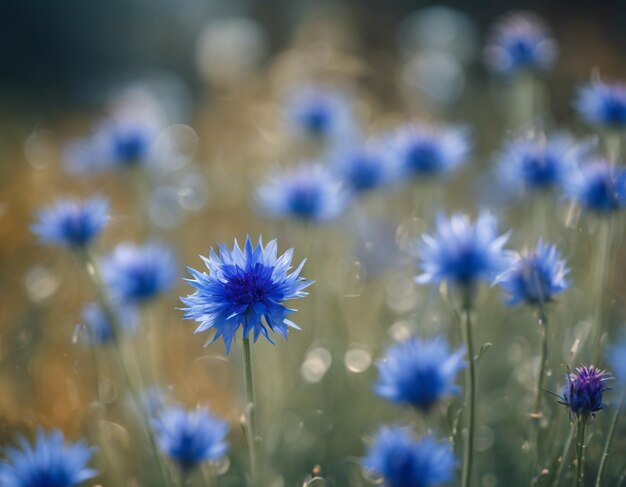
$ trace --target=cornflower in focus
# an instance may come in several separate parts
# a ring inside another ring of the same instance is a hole
[[[4,487],[76,487],[97,475],[96,471],[88,467],[88,463],[94,451],[81,441],[76,443],[65,443],[62,432],[58,430],[51,430],[47,435],[41,427],[37,432],[35,443],[32,447],[23,436],[18,438],[19,448],[10,447],[5,449],[6,459],[0,463],[0,484]]]
[[[108,220],[108,202],[105,198],[95,197],[83,202],[75,199],[62,199],[50,206],[39,210],[37,214],[37,222],[30,227],[32,231],[42,243],[59,245],[75,249],[85,249],[101,232]]]
[[[209,258],[201,257],[210,273],[200,272],[192,268],[187,268],[194,279],[186,279],[196,290],[194,294],[180,299],[187,306],[184,310],[186,319],[192,319],[200,323],[195,333],[215,329],[215,336],[206,344],[213,343],[222,336],[228,354],[237,330],[241,327],[244,339],[252,332],[255,342],[261,334],[272,343],[268,330],[287,338],[289,328],[300,329],[287,316],[296,311],[282,304],[287,300],[306,296],[304,289],[313,282],[300,276],[304,261],[290,273],[293,253],[293,248],[278,257],[276,240],[272,240],[264,247],[260,238],[257,245],[253,246],[248,235],[242,250],[236,240],[231,251],[226,245],[219,245],[219,255],[211,249]]]
[[[525,12],[507,14],[495,24],[485,50],[486,63],[490,69],[497,73],[505,75],[512,75],[522,71],[547,71],[553,66],[558,53],[556,44],[541,19],[531,13]]]
[[[581,416],[586,417],[599,411],[604,408],[603,399],[603,393],[610,389],[606,386],[606,382],[611,379],[610,375],[605,371],[592,366],[580,366],[573,372],[566,375],[568,383],[563,388],[561,394],[561,403],[568,407],[571,413],[577,416]]]
[[[452,480],[457,462],[450,444],[437,442],[433,437],[425,437],[416,441],[406,429],[394,427],[382,427],[376,436],[362,463],[365,470],[383,478],[383,485],[390,487],[429,487],[443,484]]]
[[[590,83],[579,88],[574,105],[578,111],[581,118],[589,124],[603,128],[618,129],[622,129],[626,127],[626,84],[622,83],[606,83],[598,80]]]
[[[466,349],[461,348],[451,354],[448,344],[443,337],[437,337],[429,340],[414,338],[390,346],[385,352],[385,356],[378,365],[380,374],[379,380],[375,385],[375,391],[381,396],[391,401],[410,405],[427,414],[444,396],[460,393],[460,389],[455,383],[458,372],[466,366],[463,357]]]

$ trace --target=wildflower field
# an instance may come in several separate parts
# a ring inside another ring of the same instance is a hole
[[[201,10],[181,1],[181,17],[172,17],[166,44],[193,37],[193,73],[173,68],[120,74],[111,68],[72,101],[19,105],[7,89],[0,102],[7,115],[0,125],[0,487],[426,487],[447,486],[626,487],[626,297],[624,227],[626,204],[626,39],[617,19],[621,39],[598,38],[604,17],[569,14],[562,19],[548,8],[545,16],[520,8],[474,19],[471,13],[444,5],[384,6],[369,1],[286,8],[272,20],[254,10]],[[626,7],[611,5],[605,11],[626,23]]]

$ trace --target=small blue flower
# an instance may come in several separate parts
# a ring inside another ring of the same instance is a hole
[[[445,396],[458,393],[460,389],[454,383],[458,372],[466,366],[463,358],[466,351],[462,348],[451,354],[447,342],[442,336],[429,340],[422,340],[418,338],[412,338],[400,343],[394,344],[387,349],[384,358],[379,364],[380,377],[375,386],[376,393],[391,401],[410,405],[426,413]]]
[[[623,333],[618,342],[608,348],[607,355],[607,360],[615,376],[620,382],[622,386],[626,385],[626,333]]]
[[[112,253],[103,260],[102,267],[103,277],[106,284],[113,296],[128,304],[139,304],[150,300],[174,287],[178,274],[177,264],[172,250],[164,245],[154,242],[138,246],[128,243],[119,244]]]
[[[586,416],[604,409],[603,401],[603,393],[610,389],[606,386],[606,382],[611,379],[610,375],[605,371],[592,366],[580,366],[572,373],[566,375],[568,384],[563,387],[561,395],[562,403],[568,407],[572,414]]]
[[[578,202],[584,210],[601,214],[609,214],[618,210],[626,205],[626,170],[619,168],[612,169],[609,161],[598,160],[587,163],[575,169],[570,175],[566,183],[565,190],[569,197]]]
[[[89,303],[83,307],[82,314],[86,330],[85,333],[86,342],[95,345],[106,345],[114,342],[114,334],[109,320],[103,308],[98,303]],[[137,320],[135,310],[129,306],[121,306],[116,311],[116,318],[123,331],[129,333],[133,333],[136,329]]]
[[[589,144],[577,144],[569,137],[560,135],[549,139],[538,138],[514,140],[506,144],[499,159],[499,168],[502,181],[508,186],[515,189],[538,190],[548,190],[560,187],[572,170],[589,150]]]
[[[416,442],[405,428],[393,427],[382,427],[376,436],[373,443],[362,462],[364,468],[369,472],[383,477],[385,487],[429,487],[443,484],[452,480],[457,463],[451,444],[439,442],[429,436]]]
[[[440,214],[437,218],[435,235],[424,234],[417,248],[423,273],[414,279],[418,284],[433,283],[439,283],[443,281],[469,289],[482,280],[490,280],[501,271],[509,254],[502,249],[509,237],[509,233],[498,236],[496,218],[489,213],[483,211],[473,224],[466,215],[456,213],[448,220]]]
[[[355,124],[352,104],[349,98],[345,94],[333,87],[321,85],[307,85],[295,88],[289,92],[284,105],[284,116],[288,129],[296,135],[317,139],[336,141],[341,138],[353,135],[355,131]]]
[[[589,124],[601,127],[622,129],[626,127],[626,83],[617,83],[611,84],[600,81],[594,81],[578,89],[579,90],[574,105],[578,111],[580,116]]]
[[[506,15],[495,24],[489,41],[485,50],[486,63],[494,72],[505,75],[512,75],[522,70],[545,71],[550,69],[554,63],[558,54],[556,44],[551,37],[542,20],[533,14],[525,12],[519,12]]]
[[[229,428],[227,423],[212,416],[208,411],[201,409],[188,411],[180,407],[171,407],[161,413],[159,417],[152,422],[156,433],[159,446],[165,453],[185,471],[189,471],[204,462],[219,460],[228,452],[228,444],[226,440]]]
[[[83,202],[72,199],[63,199],[58,201],[51,206],[37,211],[37,222],[30,227],[33,232],[42,243],[60,245],[76,249],[84,248],[98,236],[108,221],[108,200],[99,197],[95,197]]]
[[[24,437],[19,437],[18,441],[21,448],[10,447],[6,449],[6,460],[0,463],[0,484],[4,487],[75,487],[87,480],[96,476],[97,472],[87,466],[93,452],[84,442],[70,443],[65,443],[62,432],[55,429],[46,434],[43,429],[39,428],[34,446],[30,445]]]
[[[498,276],[494,282],[502,287],[510,296],[507,304],[511,305],[525,303],[531,306],[539,306],[552,301],[556,295],[561,293],[569,287],[570,283],[566,278],[569,271],[556,246],[546,244],[540,239],[535,249],[522,255],[518,254],[512,255],[508,269]]]
[[[406,124],[397,129],[390,141],[390,151],[397,160],[397,163],[402,174],[411,177],[421,178],[447,175],[455,170],[465,162],[471,149],[471,143],[466,130],[458,127],[438,127],[419,122]]]
[[[232,250],[225,245],[219,245],[219,256],[211,249],[209,258],[201,257],[209,270],[209,274],[188,268],[194,279],[186,279],[197,291],[193,294],[180,299],[188,307],[184,309],[186,319],[193,319],[200,323],[195,333],[213,328],[216,332],[210,344],[222,336],[228,354],[233,338],[241,325],[244,338],[253,331],[255,342],[262,333],[272,344],[267,328],[287,338],[289,327],[299,329],[293,322],[285,317],[295,311],[282,304],[287,300],[307,296],[303,290],[313,282],[299,276],[304,261],[290,274],[293,248],[277,258],[277,243],[275,239],[264,247],[261,240],[255,247],[247,236],[243,251],[239,246],[236,240]]]
[[[294,169],[289,169],[279,174],[273,175],[257,189],[256,197],[259,204],[266,213],[276,217],[291,218],[303,221],[323,222],[337,218],[345,209],[349,201],[349,195],[342,181],[328,168],[318,165],[301,165]]]

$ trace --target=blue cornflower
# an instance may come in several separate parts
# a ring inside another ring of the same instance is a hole
[[[87,342],[96,345],[106,345],[114,341],[114,331],[111,326],[110,321],[102,307],[96,303],[88,303],[83,307],[82,312],[85,328],[86,326],[85,337]],[[129,306],[122,306],[115,311],[118,322],[124,332],[131,333],[135,331],[137,322],[135,310]]]
[[[580,366],[572,373],[566,375],[568,384],[562,388],[561,399],[561,403],[567,406],[572,414],[585,416],[597,412],[604,408],[603,401],[603,393],[610,389],[606,386],[606,382],[611,379],[610,375],[605,371],[592,366]]]
[[[620,340],[609,348],[607,352],[607,360],[611,367],[615,376],[623,386],[626,385],[626,333],[621,336]]]
[[[95,197],[85,201],[81,201],[73,199],[61,199],[49,207],[39,210],[37,214],[37,222],[30,227],[33,232],[42,243],[61,245],[76,249],[84,248],[96,238],[104,227],[108,219],[108,202],[105,198]]]
[[[570,137],[560,135],[549,139],[538,138],[514,140],[506,144],[499,158],[499,168],[502,181],[509,187],[530,190],[548,190],[560,187],[581,158],[589,149],[589,144],[577,144]]]
[[[282,173],[273,175],[256,190],[257,201],[265,212],[272,216],[318,222],[328,221],[338,217],[345,209],[349,200],[349,195],[343,183],[329,168],[319,165],[301,165],[296,168],[286,170]]]
[[[463,358],[465,351],[463,347],[450,354],[448,342],[442,337],[438,337],[428,340],[414,338],[392,345],[386,350],[384,359],[379,363],[380,376],[374,390],[381,396],[393,402],[408,404],[426,413],[445,396],[458,393],[460,389],[454,383],[458,372],[466,366]]]
[[[216,332],[210,344],[222,336],[228,354],[233,338],[241,325],[244,338],[253,332],[255,342],[262,333],[272,344],[267,328],[287,338],[289,327],[299,329],[296,324],[285,317],[296,311],[283,305],[286,300],[307,296],[304,290],[313,282],[299,276],[305,260],[290,274],[293,248],[277,258],[277,243],[274,239],[264,247],[260,238],[257,245],[253,246],[248,236],[242,251],[236,240],[232,250],[225,245],[219,245],[219,256],[211,249],[209,258],[201,257],[209,270],[209,274],[188,268],[194,279],[186,279],[197,291],[193,294],[180,299],[188,307],[184,309],[186,319],[193,319],[200,323],[195,333],[213,328]]]
[[[529,305],[542,307],[546,303],[552,301],[556,295],[566,290],[570,284],[566,277],[569,271],[559,251],[555,245],[547,245],[540,239],[535,249],[524,254],[511,254],[510,262],[507,269],[497,277],[494,283],[500,285],[509,295],[508,305],[514,305],[520,303],[525,303]]]
[[[533,14],[525,12],[519,12],[506,15],[495,24],[489,41],[486,46],[485,53],[487,65],[496,73],[507,75],[512,75],[522,70],[543,71],[549,70],[555,62],[558,53],[556,44],[550,35],[542,20]]]
[[[105,258],[101,266],[104,280],[113,296],[128,304],[139,304],[150,300],[174,287],[178,274],[177,264],[173,252],[170,248],[155,242],[138,246],[128,243],[119,244],[110,255]]]
[[[489,213],[483,211],[473,224],[467,216],[459,213],[455,214],[449,219],[439,214],[436,221],[436,233],[432,235],[424,234],[417,248],[423,273],[414,279],[418,284],[431,283],[438,283],[444,281],[469,289],[482,280],[490,280],[502,269],[508,254],[503,248],[509,237],[509,233],[498,236],[496,218]]]
[[[318,139],[335,140],[353,135],[355,131],[355,123],[352,103],[348,96],[334,87],[322,85],[307,85],[292,89],[287,95],[284,106],[285,121],[289,130],[298,135]]]
[[[30,445],[24,437],[18,437],[20,449],[11,447],[6,449],[6,459],[0,463],[0,484],[4,487],[74,487],[80,485],[86,480],[96,476],[97,472],[87,466],[93,452],[83,441],[75,443],[65,443],[62,432],[55,429],[46,434],[43,429],[39,428],[34,446]]]
[[[603,160],[596,160],[576,168],[570,175],[566,183],[565,189],[570,198],[578,202],[583,209],[600,214],[608,214],[620,209],[626,205],[626,171],[621,168],[612,169],[610,162]]]
[[[396,159],[400,172],[404,175],[417,178],[441,176],[451,173],[465,162],[471,149],[471,143],[467,131],[458,127],[439,127],[420,122],[406,124],[397,129],[390,140],[390,151]]]
[[[626,83],[617,83],[611,84],[600,81],[594,81],[578,89],[579,90],[574,105],[583,119],[589,124],[601,127],[622,129],[626,127]]]
[[[442,484],[452,480],[457,463],[451,445],[437,441],[429,435],[416,442],[407,429],[395,427],[382,427],[376,436],[373,443],[362,462],[364,468],[370,473],[383,477],[385,487],[429,487]]]
[[[162,412],[158,418],[152,421],[160,448],[185,471],[189,471],[204,462],[217,460],[224,456],[228,450],[228,444],[226,440],[229,428],[227,423],[212,416],[208,411],[201,409],[188,411],[180,407],[172,407]]]

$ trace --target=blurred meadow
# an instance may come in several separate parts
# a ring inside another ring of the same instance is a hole
[[[376,1],[137,0],[94,3],[3,0],[0,11],[0,447],[19,446],[19,434],[35,442],[37,428],[62,430],[66,442],[82,440],[95,448],[88,465],[98,473],[71,483],[18,480],[6,473],[7,449],[0,456],[0,487],[110,486],[335,487],[460,485],[485,487],[535,485],[621,486],[626,476],[626,420],[618,415],[626,366],[624,327],[626,312],[626,248],[623,244],[626,177],[618,174],[626,156],[626,88],[620,84],[623,116],[602,127],[575,103],[581,86],[626,81],[626,6],[619,1],[387,2]],[[181,299],[195,292],[188,267],[208,273],[202,260],[221,244],[243,246],[249,234],[252,243],[277,240],[278,256],[293,248],[292,272],[306,258],[300,276],[313,281],[306,297],[285,303],[296,325],[285,341],[263,315],[271,337],[251,341],[255,401],[246,395],[244,339],[237,330],[230,352],[209,332],[194,333],[203,318],[185,319]],[[510,231],[507,250],[534,249],[539,240],[556,245],[569,270],[564,291],[513,307],[492,275],[470,290],[447,275],[423,285],[414,278],[426,272],[423,233],[437,238],[437,225],[455,213],[468,214],[473,222],[487,209],[498,219],[496,237]],[[463,322],[471,316],[476,370],[476,427],[472,441],[473,473],[462,479],[467,462],[467,366],[451,380],[460,387],[425,409],[390,399],[376,389],[390,345],[415,337],[445,337],[451,351],[468,349]],[[126,329],[115,291],[106,287],[117,244],[155,242],[172,250],[175,279],[158,295],[132,308],[133,329],[98,344],[83,306],[94,301],[111,304]],[[456,459],[450,477],[395,480],[364,461],[382,424],[411,428],[414,439],[429,434],[450,445]],[[178,476],[177,458],[152,431],[160,413],[179,404],[188,410],[204,408],[228,424],[228,452]],[[85,251],[49,245],[34,228],[43,209],[68,196],[83,201],[96,196],[109,200],[107,224]],[[548,66],[498,69],[493,52],[494,26],[511,12],[532,12],[556,47]],[[555,155],[569,160],[553,189],[530,190],[504,168],[510,143],[531,140],[544,150],[548,141],[562,136],[567,148]],[[568,374],[583,364],[606,369],[612,375],[601,408],[580,411],[562,389],[573,380]],[[435,140],[442,132],[452,153],[446,175],[401,169],[402,149],[418,137]],[[578,189],[591,175],[569,181],[595,159],[605,159],[615,188],[606,190],[615,208],[596,210]],[[569,434],[583,422],[584,471]],[[346,163],[370,157],[382,160],[374,176]],[[252,473],[250,436],[256,435],[261,473]],[[542,369],[541,332],[545,326],[549,351]],[[611,440],[602,479],[596,479],[609,435]],[[117,136],[112,155],[101,151]],[[302,200],[284,202],[290,191]]]

